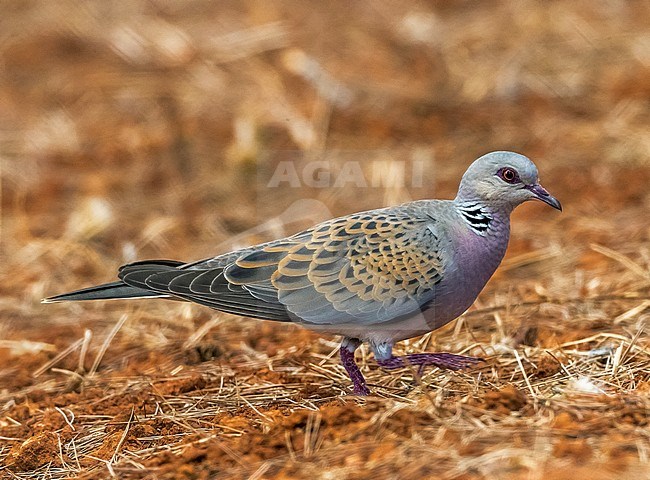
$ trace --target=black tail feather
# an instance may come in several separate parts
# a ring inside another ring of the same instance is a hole
[[[138,261],[123,265],[119,267],[118,272],[122,272],[125,268],[128,269],[134,267],[143,267],[162,266],[178,268],[177,267],[185,266],[184,262],[173,260],[159,259],[161,260],[144,260]]]
[[[168,295],[127,285],[120,281],[108,283],[58,295],[43,299],[41,303],[52,303],[68,301],[104,300],[113,299],[121,299],[151,297],[167,297]]]

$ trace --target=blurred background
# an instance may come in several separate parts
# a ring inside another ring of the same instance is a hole
[[[67,268],[87,269],[86,278],[106,266],[78,256],[86,248],[119,262],[165,254],[195,259],[229,247],[232,237],[277,216],[281,225],[301,210],[307,224],[326,217],[418,198],[453,196],[460,176],[471,160],[493,149],[517,150],[535,160],[549,189],[561,196],[588,183],[592,192],[612,182],[622,168],[647,175],[649,153],[650,34],[648,2],[602,1],[512,1],[490,2],[450,1],[302,2],[230,1],[29,2],[5,0],[0,25],[0,145],[2,185],[2,238],[5,269],[20,249],[47,239],[53,249],[65,242],[70,255],[47,275],[66,282]],[[327,161],[331,180],[318,187],[287,181],[268,187],[277,168],[286,173],[286,162],[292,162],[301,181],[306,163]],[[406,166],[404,182],[372,184],[373,168],[394,160]],[[335,187],[339,173],[363,168],[367,189],[352,181]],[[326,211],[312,205],[292,211],[293,200],[315,198]],[[639,182],[638,174],[629,174],[624,184]],[[584,201],[568,210],[591,208]]]
[[[561,200],[566,210],[561,215],[540,205],[525,205],[515,213],[512,244],[504,265],[480,299],[479,304],[608,294],[645,284],[624,275],[645,277],[650,260],[648,215],[650,207],[650,2],[615,0],[536,1],[400,0],[307,2],[252,0],[225,1],[179,0],[81,1],[3,0],[0,21],[0,339],[28,339],[55,346],[21,360],[24,372],[13,364],[17,352],[0,348],[0,367],[8,389],[36,389],[32,373],[90,328],[108,332],[126,308],[134,315],[107,353],[108,371],[119,370],[119,352],[155,351],[173,342],[172,352],[212,315],[205,309],[174,305],[40,306],[42,297],[112,279],[119,264],[145,258],[201,259],[235,247],[286,235],[329,217],[421,198],[453,198],[462,173],[473,159],[492,150],[507,149],[526,154],[538,164],[543,185]],[[556,343],[592,335],[597,327],[626,309],[617,304],[601,310],[585,307],[578,316],[559,307],[549,308],[539,321]],[[223,325],[218,337],[274,355],[286,340],[265,324],[243,320]],[[483,324],[486,341],[517,337],[521,322],[489,317]],[[644,319],[646,306],[624,318],[628,321]],[[336,344],[320,343],[314,349],[326,355]],[[586,321],[567,333],[565,321]],[[316,335],[294,333],[316,343]]]

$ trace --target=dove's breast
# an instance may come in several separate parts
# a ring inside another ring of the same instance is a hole
[[[445,269],[445,276],[437,291],[434,299],[425,313],[428,323],[434,328],[438,328],[459,316],[470,307],[502,261],[506,251],[509,239],[509,218],[493,217],[488,230],[480,235],[470,228],[462,227],[449,232],[450,238],[448,259],[450,259]]]

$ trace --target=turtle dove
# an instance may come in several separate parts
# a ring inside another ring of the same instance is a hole
[[[193,263],[164,260],[139,261],[119,268],[118,281],[48,298],[44,302],[133,298],[171,298],[194,302],[223,312],[261,319],[298,323],[313,330],[342,336],[341,360],[353,383],[353,392],[358,395],[370,394],[366,382],[354,359],[354,352],[361,343],[368,342],[378,364],[388,369],[411,365],[422,367],[429,365],[455,370],[472,366],[482,359],[448,353],[419,353],[401,357],[391,354],[395,342],[430,332],[452,321],[469,308],[501,262],[509,241],[511,211],[521,203],[535,199],[561,210],[561,204],[539,184],[537,167],[526,157],[515,153],[502,151],[487,154],[473,162],[462,177],[456,198],[452,200],[420,200],[397,206],[352,214],[326,221],[289,237],[245,248]]]

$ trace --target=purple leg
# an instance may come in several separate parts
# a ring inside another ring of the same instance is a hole
[[[340,354],[341,362],[353,382],[353,391],[355,395],[364,396],[369,395],[370,391],[367,386],[364,378],[354,359],[354,352],[362,342],[359,339],[345,338],[342,343],[340,349]]]
[[[457,370],[468,368],[484,361],[484,359],[447,353],[419,353],[417,354],[411,354],[404,356],[396,356],[382,360],[377,360],[377,363],[382,367],[389,370],[400,368],[409,365],[418,366],[418,373],[421,374],[424,367],[431,365],[442,369]]]

